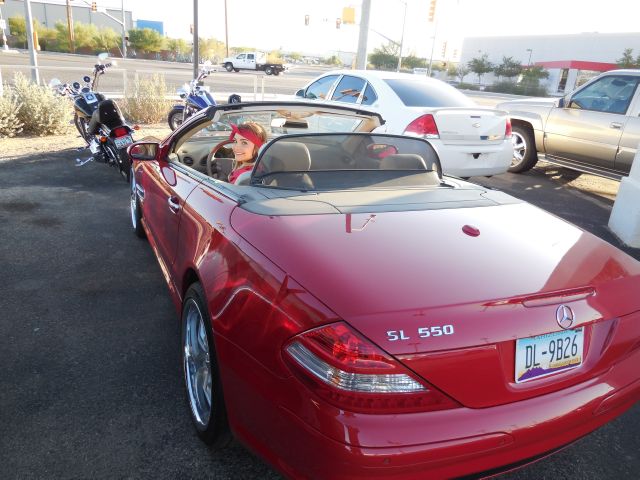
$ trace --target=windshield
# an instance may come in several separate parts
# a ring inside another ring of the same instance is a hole
[[[430,82],[419,79],[386,79],[385,81],[392,89],[406,106],[413,107],[465,107],[476,106],[475,102],[453,87],[440,81],[434,81]]]
[[[436,152],[426,140],[392,135],[351,133],[334,134],[289,135],[278,138],[264,147],[257,160],[251,179],[251,185],[277,188],[313,191],[377,187],[381,188],[416,187],[439,185],[441,181],[441,166]]]

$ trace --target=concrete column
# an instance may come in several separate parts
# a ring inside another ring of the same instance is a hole
[[[640,247],[640,144],[636,152],[629,176],[622,178],[619,189],[611,214],[608,225],[610,229],[622,242],[631,247],[636,248]]]

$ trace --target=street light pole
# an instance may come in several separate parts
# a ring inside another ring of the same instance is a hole
[[[72,11],[70,0],[66,0],[66,7],[68,26],[68,35],[70,44],[70,48],[71,52],[75,54],[75,40],[73,20]]]
[[[39,73],[38,69],[36,49],[34,44],[33,25],[31,6],[30,0],[25,0],[24,3],[26,23],[26,29],[29,52],[30,52],[31,67],[31,73],[32,79],[35,84],[39,84]]]
[[[127,57],[126,35],[126,22],[124,6],[124,0],[121,0],[121,4],[122,26],[122,50],[123,58]]]
[[[356,58],[356,68],[362,70],[366,69],[367,63],[367,44],[368,40],[369,24],[371,5],[371,0],[362,0],[362,9],[357,53]]]
[[[527,50],[529,53],[529,57],[527,66],[531,66],[531,59],[532,53],[532,49],[527,49]]]
[[[198,0],[194,0],[194,11],[193,44],[193,51],[194,55],[193,62],[193,78],[195,79],[198,77],[199,59],[198,29]]]
[[[399,72],[401,67],[402,58],[402,54],[404,38],[406,20],[407,12],[407,2],[403,0],[404,6],[404,16],[402,29],[402,33],[398,58],[397,72]]]
[[[228,27],[227,6],[227,0],[224,1],[225,22],[225,41],[226,53],[226,57],[229,57],[229,53],[228,32]]]

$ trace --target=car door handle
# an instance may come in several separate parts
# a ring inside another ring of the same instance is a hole
[[[621,129],[623,125],[619,122],[613,122],[610,124],[610,128],[617,129]]]
[[[170,211],[175,214],[176,213],[180,210],[180,206],[178,198],[174,196],[168,198],[168,203]]]

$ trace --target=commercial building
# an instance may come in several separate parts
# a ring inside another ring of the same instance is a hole
[[[616,62],[623,56],[624,50],[632,47],[634,59],[640,54],[640,33],[579,33],[578,34],[495,37],[470,37],[463,40],[460,62],[465,65],[474,58],[487,54],[489,61],[496,65],[502,64],[504,57],[511,57],[525,66],[532,65],[543,66],[549,73],[549,78],[541,82],[550,95],[563,95],[601,72],[618,68]],[[494,74],[484,74],[481,79],[483,84],[491,84],[498,80]],[[464,80],[471,83],[478,81],[475,74],[471,73]]]

